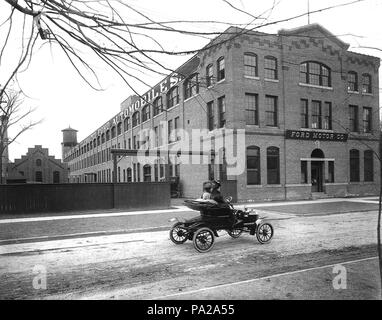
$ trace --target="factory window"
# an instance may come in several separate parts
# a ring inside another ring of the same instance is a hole
[[[174,120],[174,125],[175,135],[175,139],[176,141],[180,140],[181,136],[180,138],[179,127],[179,123],[180,119],[179,117],[175,117]]]
[[[174,86],[176,87],[171,88],[167,94],[167,108],[170,108],[178,104],[179,102],[179,97],[178,86]]]
[[[315,129],[321,129],[322,127],[322,116],[321,101],[314,101],[316,100],[312,101],[312,128]]]
[[[359,155],[359,151],[355,149],[351,149],[353,150],[350,150],[350,182],[359,182],[360,180],[360,166]]]
[[[324,102],[323,108],[324,106],[323,115],[323,129],[330,130],[332,130],[332,106],[331,102]]]
[[[128,117],[127,116],[124,120],[124,130],[125,132],[129,130],[130,124],[130,118]]]
[[[350,132],[358,132],[358,106],[354,105],[349,105],[349,128]]]
[[[90,150],[94,149],[93,148],[93,143],[94,142],[90,141]]]
[[[207,122],[208,128],[210,131],[214,130],[214,101],[210,101],[212,102],[207,103]]]
[[[163,112],[163,104],[162,97],[158,97],[158,98],[154,100],[153,105],[153,116],[155,116],[162,112]]]
[[[373,181],[374,170],[373,159],[373,151],[371,150],[365,150],[364,153],[364,181]]]
[[[331,86],[331,71],[328,67],[321,63],[309,61],[304,63],[300,64],[300,82],[302,83],[320,86],[329,87]]]
[[[149,105],[145,105],[142,109],[142,122],[144,122],[150,119],[150,107]]]
[[[363,132],[366,133],[370,133],[372,129],[372,109],[368,107],[364,107],[363,110]]]
[[[132,182],[132,170],[131,168],[127,168],[126,172],[127,178],[127,182]]]
[[[309,128],[309,119],[308,104],[308,100],[306,99],[302,99],[300,100],[301,110],[301,114],[300,112],[301,120],[301,128]]]
[[[111,137],[112,139],[116,137],[116,128],[114,125],[111,129]]]
[[[170,120],[168,122],[168,143],[174,142],[173,124],[173,122],[174,121]]]
[[[358,90],[358,77],[357,73],[353,71],[349,71],[348,74],[348,91],[357,92]]]
[[[371,75],[369,74],[363,74],[362,77],[362,92],[365,93],[372,93],[372,86]]]
[[[267,184],[279,184],[280,182],[280,176],[279,155],[279,148],[275,147],[268,147],[267,150]]]
[[[53,183],[59,183],[60,181],[60,172],[58,171],[54,171],[53,174]]]
[[[107,130],[106,133],[106,141],[109,141],[110,139],[110,130]]]
[[[43,181],[42,172],[43,171],[36,171],[35,174],[35,181],[37,182],[41,182]]]
[[[136,111],[132,116],[132,126],[133,128],[137,126],[138,124],[139,126],[140,120],[139,122],[140,118],[139,120],[140,116],[139,111]]]
[[[42,163],[41,159],[37,159],[36,162],[36,166],[40,167],[42,164]]]
[[[247,185],[258,185],[261,183],[260,168],[260,148],[256,146],[250,146],[248,147],[247,148],[247,155],[246,159],[247,169]]]
[[[226,123],[226,114],[225,116],[226,109],[225,100],[225,96],[218,98],[218,113],[219,117],[218,122],[219,125],[217,126],[220,128],[224,127]]]
[[[244,54],[244,75],[246,76],[253,77],[257,77],[258,75],[258,62],[257,55],[253,53],[249,52],[245,53]]]
[[[105,133],[102,133],[101,136],[101,143],[103,144],[105,141]]]
[[[199,93],[199,84],[198,75],[197,73],[193,75],[192,75],[187,79],[185,80],[184,85],[184,98],[187,99]]]
[[[143,176],[144,182],[151,182],[151,166],[149,165],[145,165],[143,168]]]
[[[329,161],[328,164],[328,183],[333,183],[335,182],[334,167],[334,161]]]
[[[248,125],[258,125],[258,95],[256,94],[249,93],[245,93],[246,123]]]
[[[209,64],[206,68],[206,83],[207,87],[211,86],[212,85],[213,77],[213,64]]]
[[[268,94],[265,98],[266,114],[266,125],[276,127],[278,124],[278,114],[277,97],[275,96],[268,96]]]
[[[217,81],[221,81],[221,80],[225,79],[225,62],[224,57],[220,57],[217,61]]]
[[[271,56],[267,56],[266,58],[265,56],[265,78],[267,79],[271,79],[275,80],[278,79],[277,60],[276,58]]]
[[[122,122],[119,122],[117,125],[117,134],[118,136],[122,134]]]
[[[307,165],[307,161],[301,161],[301,178],[300,182],[303,184],[306,184],[308,180],[308,174]]]

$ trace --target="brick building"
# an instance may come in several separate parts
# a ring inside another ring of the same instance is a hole
[[[22,156],[21,159],[17,159],[12,163],[8,164],[8,179],[7,183],[21,182],[32,183],[68,183],[68,166],[59,159],[55,159],[55,157],[49,155],[49,150],[39,145],[37,145],[32,148],[28,148],[27,154]]]
[[[379,116],[378,70],[380,62],[378,58],[348,51],[349,46],[320,25],[313,24],[290,30],[281,30],[276,34],[267,34],[231,27],[169,76],[141,97],[131,96],[122,103],[120,112],[65,154],[65,160],[69,165],[71,182],[111,182],[113,166],[110,150],[114,148],[127,149],[167,149],[182,142],[185,136],[194,143],[193,130],[205,129],[207,133],[195,139],[204,141],[210,139],[215,153],[205,164],[185,163],[176,157],[170,166],[163,165],[164,159],[146,165],[133,157],[119,158],[117,176],[119,182],[140,181],[155,181],[167,175],[180,176],[184,196],[191,197],[199,195],[202,182],[213,177],[223,180],[235,180],[238,200],[277,199],[298,199],[315,197],[376,194],[379,183],[379,164],[373,152],[378,150]],[[244,169],[235,175],[229,172],[224,149],[216,148],[216,140],[224,136],[233,131],[233,142],[224,144],[224,148],[233,146],[239,160],[244,161]],[[244,133],[244,138],[239,141],[238,132]],[[219,155],[220,163],[214,159]]]

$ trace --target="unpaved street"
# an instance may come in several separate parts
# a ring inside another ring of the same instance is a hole
[[[145,232],[1,245],[0,249],[1,299],[23,299],[27,298],[70,299],[197,299],[201,298],[230,299],[276,298],[281,299],[306,298],[321,299],[325,298],[348,299],[353,298],[376,299],[380,291],[376,266],[376,211],[368,211],[323,215],[301,216],[290,213],[276,215],[269,207],[269,216],[275,228],[275,236],[270,244],[262,245],[257,242],[256,238],[246,234],[237,239],[232,239],[222,231],[211,252],[201,254],[194,249],[191,241],[178,246],[170,242],[167,231]],[[344,265],[348,270],[347,277],[347,290],[334,290],[333,285],[333,265],[351,261]],[[47,290],[37,290],[33,288],[33,278],[37,275],[32,271],[37,265],[47,271]],[[315,292],[314,295],[306,296],[308,292]],[[274,275],[278,277],[265,278]]]

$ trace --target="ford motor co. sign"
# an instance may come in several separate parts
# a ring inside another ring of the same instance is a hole
[[[314,140],[331,141],[346,142],[348,137],[348,134],[342,133],[328,132],[314,131],[292,130],[286,130],[286,139],[307,140]]]

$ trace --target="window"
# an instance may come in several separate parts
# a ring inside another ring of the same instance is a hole
[[[374,170],[373,161],[373,151],[371,150],[365,150],[364,153],[364,181],[373,181]]]
[[[357,73],[353,71],[349,71],[348,74],[348,91],[357,92],[358,90],[358,77]]]
[[[372,112],[371,108],[367,107],[364,107],[363,110],[363,132],[366,133],[370,133],[372,129]]]
[[[210,131],[214,130],[214,101],[210,101],[212,102],[207,103],[207,118],[208,128]]]
[[[179,117],[175,117],[174,119],[174,123],[175,139],[176,141],[180,140],[180,136],[178,130],[179,132],[178,128],[179,130]]]
[[[136,111],[132,116],[132,127],[135,127],[139,125],[140,121],[140,116],[138,111]]]
[[[256,146],[250,146],[248,147],[247,148],[247,157],[246,161],[247,167],[247,185],[258,185],[261,183],[260,168],[260,148]]]
[[[335,182],[334,175],[334,161],[329,161],[328,164],[328,183],[333,183]]]
[[[355,149],[351,149],[353,150],[350,150],[350,182],[359,182],[360,180],[360,170],[359,165],[360,167],[359,158],[359,151]]]
[[[155,182],[158,182],[158,163],[155,163],[154,166],[154,178]]]
[[[221,80],[225,79],[225,62],[224,57],[220,57],[217,61],[217,81],[221,81]]]
[[[198,74],[194,74],[187,79],[185,80],[184,87],[184,98],[187,99],[199,93],[199,87]]]
[[[265,56],[265,78],[268,79],[278,79],[277,68],[277,60],[276,58],[271,56],[267,56],[266,58]]]
[[[53,174],[53,183],[59,183],[60,181],[60,172],[58,171],[54,171]]]
[[[151,106],[147,105],[142,108],[142,122],[144,122],[150,119],[150,107]]]
[[[116,136],[116,128],[114,125],[111,129],[111,138],[115,138]]]
[[[277,97],[273,96],[267,96],[265,97],[266,115],[266,125],[268,126],[272,126],[276,127],[278,125],[277,108]]]
[[[302,83],[315,85],[320,86],[331,87],[331,70],[323,64],[316,62],[305,62],[300,65],[300,82]]]
[[[332,129],[332,106],[331,102],[324,102],[323,119],[323,129],[330,130]]]
[[[244,75],[246,76],[253,77],[257,77],[258,75],[258,62],[257,55],[253,53],[245,53],[244,56]]]
[[[124,130],[125,132],[129,130],[130,128],[130,118],[128,117],[127,116],[124,120]]]
[[[97,146],[100,146],[100,142],[101,138],[99,135],[97,138]]]
[[[301,128],[309,128],[309,121],[308,104],[308,100],[306,99],[302,99],[300,100],[301,110]]]
[[[102,133],[101,136],[101,142],[102,144],[105,143],[105,133]]]
[[[322,114],[321,105],[321,101],[312,101],[312,128],[315,129],[321,129],[322,127]]]
[[[173,142],[174,138],[173,140],[173,122],[174,121],[170,120],[168,122],[168,143],[169,143]]]
[[[36,162],[36,166],[41,167],[42,163],[42,160],[41,159],[37,159]]]
[[[213,64],[209,64],[206,68],[206,83],[207,87],[211,86],[212,85],[213,75]]]
[[[117,135],[121,135],[122,131],[122,122],[119,122],[117,125]]]
[[[167,108],[170,108],[178,104],[179,102],[179,98],[178,87],[176,86],[172,88],[171,88],[167,94]]]
[[[35,174],[35,181],[37,182],[41,182],[43,181],[42,172],[43,171],[36,171]]]
[[[354,105],[349,105],[349,130],[352,132],[358,132],[358,106]]]
[[[308,179],[307,165],[307,161],[301,161],[301,183],[303,184],[307,183]]]
[[[369,74],[363,74],[362,77],[362,92],[365,93],[372,93],[371,79],[371,75]]]
[[[151,182],[151,167],[150,165],[146,165],[144,166],[143,167],[143,176],[144,182]]]
[[[127,178],[127,182],[132,182],[132,170],[131,168],[127,168],[126,173]]]
[[[246,124],[249,125],[258,125],[258,95],[256,94],[246,93],[245,96],[245,104],[246,120]]]
[[[224,127],[226,122],[225,113],[226,109],[225,102],[225,96],[218,98],[218,104],[219,122],[219,126],[217,127],[221,128]]]
[[[163,112],[163,106],[162,97],[158,97],[158,98],[154,100],[153,105],[153,116],[155,116],[162,112]]]
[[[267,150],[267,184],[280,184],[279,163],[279,148],[275,147],[268,147]]]

